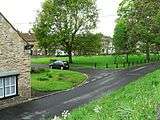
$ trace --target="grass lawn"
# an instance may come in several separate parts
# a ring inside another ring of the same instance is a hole
[[[109,95],[107,95],[96,101],[94,101],[90,103],[89,104],[74,110],[70,113],[72,114],[68,116],[66,120],[156,120],[157,111],[156,111],[158,106],[160,103],[160,70],[158,70],[154,72],[149,74],[135,82],[131,83],[127,86],[122,88],[119,90],[114,92]]]
[[[115,56],[108,55],[106,56],[74,56],[73,58],[73,62],[72,66],[81,66],[90,67],[94,67],[95,62],[98,69],[99,68],[105,68],[107,63],[108,65],[108,67],[111,68],[115,68],[116,66],[116,64],[114,64],[115,60]],[[64,60],[68,60],[68,58],[66,57],[33,57],[32,60],[32,64],[49,64],[50,60],[51,59]],[[135,64],[139,64],[137,63],[143,64],[139,62],[144,62],[145,56],[143,55],[130,55],[129,58],[129,62],[135,62]],[[124,67],[123,64],[125,61],[125,56],[123,55],[116,57],[117,64],[118,62],[118,67]],[[158,58],[159,57],[155,55],[151,55],[151,60],[153,61],[156,59],[154,58]],[[124,65],[127,66],[127,65],[128,64]]]
[[[32,89],[38,91],[48,92],[57,91],[65,90],[76,86],[83,82],[85,79],[86,81],[86,75],[85,75],[81,73],[69,71],[55,70],[42,70],[35,73],[34,73],[31,75],[32,79],[31,83],[32,85]]]
[[[42,56],[44,57],[32,57],[32,61],[31,59],[32,64],[49,64],[51,59],[62,60],[68,60],[68,58],[66,57],[46,57]]]

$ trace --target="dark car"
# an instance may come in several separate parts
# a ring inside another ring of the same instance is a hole
[[[51,61],[53,62],[49,64],[49,68],[54,69],[61,69],[64,70],[62,69],[67,70],[69,69],[69,62],[67,61],[63,61],[57,60],[55,61]]]

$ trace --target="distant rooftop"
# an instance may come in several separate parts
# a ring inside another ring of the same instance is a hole
[[[34,33],[30,33],[30,32],[28,33],[24,33],[20,32],[20,36],[28,42],[36,42],[36,38]]]

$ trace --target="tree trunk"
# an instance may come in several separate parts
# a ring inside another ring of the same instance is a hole
[[[147,42],[146,45],[146,58],[147,62],[150,62],[150,49],[149,42]]]
[[[72,51],[68,50],[70,51],[68,51],[69,63],[73,63],[72,58]]]
[[[48,50],[46,48],[45,50],[45,55],[49,54],[48,53]]]

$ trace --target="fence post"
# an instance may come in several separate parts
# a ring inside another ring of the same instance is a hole
[[[125,62],[123,62],[123,68],[127,67],[125,66]]]
[[[97,63],[94,64],[95,70],[97,66]]]
[[[118,63],[116,63],[116,68],[118,68]]]
[[[128,67],[130,67],[130,62],[128,62]]]
[[[106,63],[106,68],[109,68],[108,63]]]

